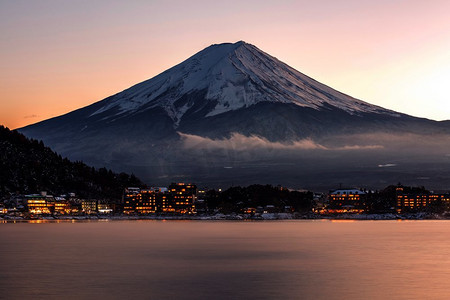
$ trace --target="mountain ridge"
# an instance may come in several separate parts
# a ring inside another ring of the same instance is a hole
[[[361,101],[333,89],[305,75],[250,44],[239,42],[212,45],[156,76],[100,101],[67,114],[19,129],[24,135],[43,140],[57,152],[74,159],[85,161],[96,166],[107,166],[113,169],[135,173],[145,180],[157,181],[168,177],[176,181],[180,178],[207,183],[245,176],[243,184],[262,183],[255,179],[293,181],[292,176],[300,172],[294,168],[288,172],[280,166],[273,175],[262,175],[253,168],[282,161],[289,165],[291,161],[305,166],[304,172],[317,172],[321,170],[333,175],[338,164],[335,160],[341,160],[339,169],[348,168],[349,174],[358,174],[370,159],[374,178],[398,169],[405,164],[409,167],[390,175],[397,181],[402,181],[400,174],[407,176],[419,152],[430,163],[442,162],[443,167],[448,165],[447,147],[450,143],[450,122],[441,122],[410,116]],[[311,149],[286,147],[278,145],[321,145],[313,149],[318,153],[310,153]],[[380,172],[377,166],[403,160],[408,163],[392,163],[396,167]],[[226,174],[220,166],[234,166],[239,169],[239,162],[242,166],[238,175],[227,169]],[[251,147],[236,147],[236,140],[251,143]],[[442,171],[446,179],[449,171]],[[433,164],[433,170],[440,169]],[[386,185],[380,182],[374,184]]]

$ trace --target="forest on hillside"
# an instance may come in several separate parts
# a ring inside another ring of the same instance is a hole
[[[105,168],[98,169],[91,167],[80,161],[73,162],[54,152],[41,141],[29,139],[20,133],[0,125],[0,197],[8,197],[13,194],[22,194],[37,193],[41,191],[46,191],[50,194],[57,195],[68,193],[74,193],[80,198],[108,199],[112,200],[121,198],[125,187],[132,186],[143,186],[142,181],[132,174],[116,173]]]

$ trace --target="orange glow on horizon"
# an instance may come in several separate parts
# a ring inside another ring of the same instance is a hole
[[[267,1],[263,3],[253,0],[239,4],[239,10],[229,3],[211,3],[200,0],[194,0],[188,8],[180,0],[168,3],[133,1],[125,3],[112,3],[101,0],[81,7],[69,1],[56,2],[45,0],[24,5],[13,2],[3,4],[0,13],[0,35],[2,42],[0,53],[0,123],[13,129],[63,114],[96,102],[152,77],[177,64],[211,44],[243,40],[254,45],[314,79],[361,100],[412,115],[440,120],[450,118],[447,88],[450,79],[450,24],[448,20],[449,0],[437,0],[429,3],[417,0],[405,1],[315,1]]]

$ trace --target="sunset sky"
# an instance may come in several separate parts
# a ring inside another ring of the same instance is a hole
[[[0,124],[15,128],[60,115],[90,104],[152,77],[182,61],[211,44],[243,40],[278,58],[303,73],[342,92],[365,101],[412,115],[438,120],[450,119],[450,0],[420,1],[373,0],[259,1],[117,1],[112,0],[80,1],[67,0],[13,1],[0,0]]]

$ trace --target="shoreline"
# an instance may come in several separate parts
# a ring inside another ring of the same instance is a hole
[[[193,216],[173,215],[87,215],[77,216],[71,215],[49,216],[30,217],[16,216],[0,216],[0,223],[18,222],[49,221],[47,222],[68,221],[102,221],[152,220],[167,221],[174,220],[213,221],[269,221],[292,220],[350,220],[360,221],[369,220],[369,221],[380,220],[450,220],[450,217],[437,214],[426,213],[404,214],[394,214],[390,213],[382,214],[352,214],[330,215],[296,214],[277,213],[271,214],[264,214],[256,216],[240,215],[226,215],[222,214],[210,215],[197,215]]]

